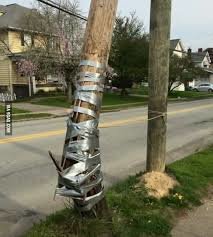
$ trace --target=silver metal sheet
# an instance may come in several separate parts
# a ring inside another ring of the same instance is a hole
[[[59,170],[58,186],[56,189],[56,195],[72,198],[74,201],[76,207],[81,211],[90,211],[104,196],[104,189],[102,185],[103,176],[101,170],[100,148],[99,143],[99,131],[98,129],[99,117],[96,111],[78,106],[75,106],[72,113],[67,121],[67,126],[66,141],[69,141],[65,148],[64,155],[66,160],[68,159],[74,162],[72,166],[60,172]],[[75,99],[90,103],[96,107],[96,110],[99,110],[101,105],[101,100],[97,93],[104,90],[104,74],[87,72],[82,72],[78,74],[77,89],[75,96]],[[76,123],[72,122],[72,117],[75,112],[90,115],[92,119],[84,122]],[[103,68],[103,65],[97,62],[86,60],[82,60],[79,66],[89,66],[99,68]],[[100,191],[94,195],[88,195],[89,191],[99,186]],[[80,85],[84,82],[94,82],[94,85]]]

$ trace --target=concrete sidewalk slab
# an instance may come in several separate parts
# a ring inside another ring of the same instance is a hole
[[[204,204],[195,210],[189,212],[188,215],[180,219],[180,220],[175,227],[172,232],[172,237],[213,237],[213,186],[211,189],[210,199],[206,200],[204,200]]]

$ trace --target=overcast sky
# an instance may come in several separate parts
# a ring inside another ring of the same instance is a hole
[[[171,38],[181,38],[186,48],[187,47],[191,47],[195,50],[200,47],[205,48],[209,47],[213,47],[213,31],[212,27],[213,17],[212,11],[213,7],[213,0],[173,0],[172,13],[172,27]],[[144,23],[147,33],[149,30],[149,22],[150,4],[151,0],[119,0],[119,8],[118,10],[122,15],[126,15],[130,12],[136,10],[136,13]],[[4,5],[14,3],[18,3],[25,6],[31,6],[32,0],[0,0],[0,4]],[[89,8],[90,0],[79,0],[81,8],[84,14],[87,15]]]

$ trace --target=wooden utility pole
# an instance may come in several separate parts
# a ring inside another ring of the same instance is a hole
[[[85,62],[79,67],[79,73],[98,73],[102,74],[105,70],[108,63],[108,59],[111,46],[111,42],[117,7],[118,0],[91,0],[89,15],[84,41],[81,58],[81,62]],[[77,107],[89,109],[89,110],[94,112],[99,119],[100,108],[92,104],[79,99],[78,94],[79,92],[77,91],[77,99],[74,100],[74,108]],[[86,113],[80,112],[74,112],[71,117],[71,121],[76,124],[77,123],[81,123],[85,121],[93,120],[94,118]],[[106,217],[107,207],[105,199],[102,199],[95,207],[95,212],[98,217]],[[64,149],[61,166],[65,169],[74,165],[76,162],[69,159],[65,159],[65,155],[70,139],[66,139]],[[81,78],[81,82],[77,82],[81,86],[95,86],[99,83],[95,82],[86,80],[84,82]],[[93,195],[100,191],[102,185],[100,184],[93,189],[87,196]],[[92,66],[84,65],[87,64],[91,64],[91,62],[97,62],[104,66],[103,68]],[[93,91],[99,99],[102,99],[103,92],[99,91]],[[88,152],[91,156],[96,151],[90,150]],[[93,215],[93,212],[89,212],[85,215]]]
[[[147,171],[156,171],[163,172],[165,171],[166,153],[166,143],[167,121],[167,115],[166,117],[167,109],[168,86],[169,74],[169,58],[170,38],[171,16],[171,0],[151,0],[150,32],[149,66],[149,93],[148,116],[149,119],[148,124],[147,147]]]

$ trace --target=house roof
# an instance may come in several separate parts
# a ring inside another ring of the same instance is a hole
[[[173,39],[171,40],[170,41],[170,49],[174,51],[175,51],[178,44],[180,44],[180,46],[182,50],[180,51],[185,52],[185,49],[182,43],[181,39]]]
[[[195,53],[191,53],[191,57],[193,62],[195,63],[199,63],[203,62],[204,59],[207,55],[208,57],[208,52],[193,52]]]
[[[174,39],[170,40],[170,48],[172,49],[176,49],[177,46],[180,41],[180,39]]]
[[[208,52],[212,63],[213,63],[213,48],[208,48],[203,51]]]
[[[0,12],[3,12],[3,15],[0,16],[0,28],[14,28],[18,29],[22,28],[22,23],[21,21],[25,15],[29,15],[32,11],[32,9],[21,6],[17,4],[12,4],[8,5],[4,5],[6,6],[0,5]]]

